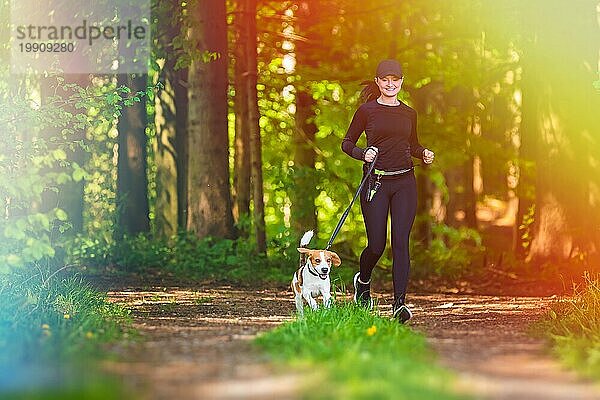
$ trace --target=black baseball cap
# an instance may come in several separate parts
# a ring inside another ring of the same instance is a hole
[[[389,60],[384,60],[379,63],[377,67],[376,74],[377,77],[384,77],[388,75],[392,75],[396,76],[400,78],[404,76],[400,64],[396,60],[388,59]]]

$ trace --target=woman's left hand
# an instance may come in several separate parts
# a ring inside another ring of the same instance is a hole
[[[423,152],[423,162],[426,164],[431,164],[434,160],[435,156],[434,152],[433,152],[428,149],[424,149]]]

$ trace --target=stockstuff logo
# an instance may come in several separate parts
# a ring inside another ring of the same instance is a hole
[[[10,5],[11,25],[11,73],[42,73],[56,70],[68,73],[142,73],[147,71],[149,56],[150,30],[150,7],[149,0],[130,0],[123,4],[122,0],[105,1],[99,0],[76,1],[70,0],[49,0],[41,2],[37,0],[12,0]]]

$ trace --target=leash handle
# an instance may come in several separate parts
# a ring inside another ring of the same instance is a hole
[[[356,199],[360,193],[366,181],[370,176],[373,170],[378,157],[378,151],[373,160],[370,164],[369,168],[367,172],[363,178],[351,202],[344,212],[337,225],[325,249],[327,250],[331,247],[334,240],[344,223]]]

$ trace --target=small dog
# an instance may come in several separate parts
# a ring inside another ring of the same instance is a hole
[[[326,250],[311,250],[306,247],[309,243],[313,235],[313,230],[306,232],[303,236],[297,249],[300,253],[299,269],[294,274],[291,284],[291,288],[295,295],[295,300],[296,308],[299,314],[303,316],[304,299],[314,311],[318,306],[315,297],[319,295],[323,296],[323,303],[325,307],[330,307],[331,303],[331,296],[330,292],[331,288],[329,274],[332,266],[338,266],[342,263],[340,257],[334,252]]]

